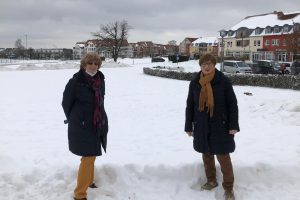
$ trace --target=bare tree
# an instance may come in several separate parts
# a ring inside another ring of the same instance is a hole
[[[289,34],[286,35],[286,43],[288,52],[293,54],[294,58],[295,58],[295,57],[300,50],[300,26],[298,25],[299,26],[294,25],[293,28],[293,32]]]
[[[24,57],[25,53],[25,48],[22,43],[22,41],[19,37],[15,42],[15,53],[18,58],[23,57]]]
[[[128,33],[131,28],[126,20],[122,20],[124,21],[115,21],[115,22],[103,25],[100,26],[100,31],[95,33],[92,33],[92,35],[98,38],[103,41],[104,46],[105,45],[111,50],[114,61],[116,62],[119,55],[120,49],[124,42],[128,37]]]

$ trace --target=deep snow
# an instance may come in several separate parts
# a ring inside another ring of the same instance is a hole
[[[143,74],[142,67],[157,65],[177,66],[177,64],[150,63],[150,59],[124,59],[118,64],[108,61],[104,63],[102,70],[106,77],[106,97],[105,102],[110,126],[107,154],[97,158],[96,163],[95,181],[101,188],[88,191],[88,200],[147,200],[222,199],[223,191],[221,186],[210,192],[198,190],[200,184],[205,183],[205,178],[201,156],[192,149],[192,139],[183,132],[185,104],[189,82],[155,77]],[[71,199],[76,182],[76,175],[80,158],[70,153],[67,144],[67,127],[63,124],[64,116],[61,106],[62,93],[69,78],[77,71],[78,63],[61,61],[50,63],[24,63],[13,65],[0,66],[0,89],[1,93],[0,104],[0,183],[1,199],[16,200],[26,199],[53,200],[62,200]],[[238,200],[274,199],[295,200],[300,198],[300,110],[300,91],[243,86],[233,86],[239,102],[241,132],[236,135],[237,150],[232,155],[235,177],[235,192]],[[188,71],[198,70],[197,60],[179,64]],[[220,186],[222,177],[217,163],[217,175]],[[244,92],[252,92],[253,96],[244,95]]]

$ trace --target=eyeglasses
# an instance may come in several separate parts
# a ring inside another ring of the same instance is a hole
[[[89,62],[86,64],[90,65],[94,65],[93,64],[98,66],[99,64],[100,63],[93,62]]]
[[[209,66],[209,67],[213,66],[213,63],[211,62],[205,62],[207,63],[203,63],[200,65],[204,67],[205,66]]]

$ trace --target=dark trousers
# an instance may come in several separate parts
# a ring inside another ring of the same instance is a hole
[[[221,169],[223,176],[223,181],[222,185],[225,191],[226,190],[231,190],[233,189],[234,179],[233,169],[230,156],[229,154],[220,154],[216,155],[218,161],[221,167]],[[203,161],[204,163],[205,171],[208,183],[209,182],[216,182],[216,174],[215,159],[214,157],[215,156],[208,153],[206,154],[202,154]]]

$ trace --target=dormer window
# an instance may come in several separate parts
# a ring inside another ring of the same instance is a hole
[[[265,32],[266,34],[270,34],[271,32],[271,27],[266,27]]]
[[[279,26],[275,26],[274,29],[274,33],[279,33],[280,31],[280,27]]]
[[[229,31],[228,34],[228,36],[232,36],[234,32],[233,31]]]
[[[259,35],[260,33],[260,28],[256,28],[255,31],[255,35]]]
[[[289,26],[287,25],[286,24],[283,28],[283,32],[286,32],[284,33],[289,32]]]

